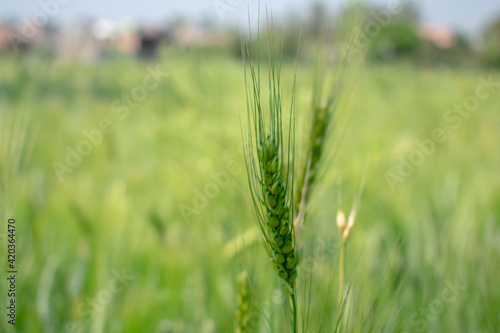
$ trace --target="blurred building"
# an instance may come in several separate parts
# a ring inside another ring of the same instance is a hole
[[[453,30],[443,25],[435,24],[422,24],[418,30],[419,37],[423,40],[433,43],[437,48],[445,49],[453,47],[456,43],[456,35]]]
[[[181,25],[176,27],[174,33],[174,39],[177,44],[187,47],[208,47],[212,46],[219,47],[224,47],[230,45],[232,40],[232,36],[228,32],[224,31],[202,28],[192,25]]]
[[[13,21],[7,21],[0,24],[0,50],[5,51],[23,52],[27,51],[33,47],[44,45],[44,42],[48,36],[46,30],[51,30],[44,27],[39,27],[28,21],[27,21],[22,24],[17,23]]]
[[[140,40],[136,30],[133,28],[126,28],[119,32],[116,38],[116,45],[118,52],[128,55],[132,55],[136,53],[139,46]]]
[[[84,24],[86,25],[74,26],[68,29],[61,29],[58,35],[55,50],[55,57],[64,60],[75,60],[92,61],[98,58],[102,50],[102,44],[95,36],[92,30],[92,26],[88,24]]]
[[[158,48],[163,39],[165,34],[159,29],[152,27],[144,27],[140,32],[138,36],[139,42],[137,53],[140,58],[148,60],[149,59],[153,59],[157,57]]]
[[[14,25],[9,22],[5,22],[1,24],[0,25],[0,49],[1,51],[5,51],[9,50],[10,47],[11,49],[11,44],[9,39],[9,35],[12,35],[14,32]]]
[[[140,26],[132,22],[116,22],[108,20],[98,20],[77,23],[63,28],[48,25],[40,27],[30,24],[26,27],[27,22],[23,24],[7,22],[0,24],[0,51],[30,51],[40,49],[44,49],[56,59],[84,61],[95,61],[108,55],[119,54],[139,57],[143,59],[153,59],[157,57],[159,48],[162,44],[173,44],[193,48],[216,47],[228,47],[232,41],[232,36],[229,32],[208,27],[200,27],[188,24],[182,24],[160,28],[153,26]],[[29,29],[29,37],[25,36]]]

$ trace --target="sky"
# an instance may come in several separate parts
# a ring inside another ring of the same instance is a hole
[[[66,24],[84,18],[138,21],[144,23],[156,24],[170,21],[179,16],[187,20],[200,21],[204,19],[208,19],[217,24],[237,26],[242,24],[247,25],[249,0],[165,0],[161,1],[147,0],[132,1],[128,0],[18,0],[14,1],[0,0],[0,18],[31,18],[38,13],[48,12],[54,21]],[[480,34],[491,20],[500,15],[500,0],[412,0],[420,10],[422,22],[446,25],[458,31],[471,36],[476,36]],[[267,7],[276,15],[302,13],[309,10],[313,1],[309,0],[261,0],[261,8]],[[334,10],[346,4],[347,0],[322,0],[328,7]],[[376,4],[382,8],[387,7],[390,2],[400,0],[366,0],[366,2]],[[256,13],[258,0],[251,0],[250,5],[250,13]]]

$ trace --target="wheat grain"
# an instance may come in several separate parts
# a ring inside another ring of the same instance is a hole
[[[338,229],[342,232],[345,230],[346,226],[347,226],[344,212],[340,209],[339,209],[337,213],[337,217],[336,222],[337,220],[337,225]]]

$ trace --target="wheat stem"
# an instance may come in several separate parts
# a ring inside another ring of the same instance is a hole
[[[295,295],[295,287],[293,287],[293,292],[290,296],[291,303],[292,309],[292,320],[293,324],[292,325],[293,329],[293,333],[297,333],[297,307]]]
[[[339,306],[343,305],[342,304],[343,295],[344,287],[345,264],[346,250],[346,243],[343,239],[343,235],[341,233],[341,240],[340,259],[340,263],[339,284]]]

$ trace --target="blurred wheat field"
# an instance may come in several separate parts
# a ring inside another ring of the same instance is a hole
[[[78,63],[22,62],[4,56],[0,65],[0,109],[3,119],[19,112],[30,112],[28,130],[34,137],[34,148],[17,174],[24,184],[16,193],[16,206],[6,213],[15,216],[17,222],[18,306],[17,332],[234,332],[237,288],[235,280],[242,269],[247,269],[253,279],[251,288],[260,303],[261,331],[279,332],[282,313],[268,304],[280,302],[280,289],[258,243],[251,241],[237,253],[228,256],[228,246],[237,236],[256,228],[244,167],[239,116],[245,113],[246,103],[241,61],[227,54],[178,50],[164,55],[159,63],[143,63],[127,59],[107,60],[93,64]],[[370,160],[358,221],[351,241],[347,274],[349,280],[357,266],[347,311],[347,331],[429,332],[498,332],[500,328],[500,290],[497,286],[500,257],[500,87],[453,130],[444,118],[446,111],[475,93],[479,77],[500,77],[500,73],[469,69],[419,69],[403,62],[396,65],[371,65],[363,69],[356,85],[354,112],[337,155],[313,205],[322,207],[305,230],[304,260],[309,268],[299,280],[299,298],[307,299],[309,279],[313,280],[310,307],[298,310],[309,313],[309,331],[318,331],[323,320],[323,331],[332,332],[336,322],[336,295],[328,288],[336,272],[338,230],[335,225],[339,187],[341,183],[342,207],[348,210],[366,164]],[[407,159],[421,141],[429,139],[436,128],[444,128],[448,137],[403,181],[389,187],[386,174],[399,168],[400,156]],[[113,127],[81,162],[59,180],[54,170],[53,162],[66,163],[67,147],[74,149],[86,138],[82,131],[96,129],[104,118],[110,118]],[[142,84],[149,67],[169,73],[143,100],[128,107],[128,115],[122,119],[112,104]],[[297,117],[300,129],[311,98],[311,64],[301,63],[298,69]],[[293,63],[284,63],[284,82],[291,82]],[[8,221],[2,216],[2,236]],[[6,284],[1,284],[0,294],[6,294]],[[1,321],[2,332],[8,328],[5,320]],[[0,248],[7,248],[4,236]],[[1,155],[3,165],[8,157]]]

